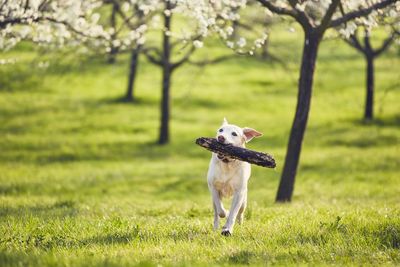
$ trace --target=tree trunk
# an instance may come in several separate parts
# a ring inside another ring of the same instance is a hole
[[[112,43],[113,40],[115,40],[115,33],[111,35],[111,49],[108,55],[108,59],[107,62],[111,64],[115,63],[116,59],[116,55],[118,52],[118,48],[114,47],[114,46]],[[112,11],[110,19],[110,26],[115,29],[116,25],[116,19],[117,5],[114,3],[112,3]]]
[[[167,144],[169,141],[169,130],[170,108],[170,94],[171,76],[172,72],[170,66],[163,66],[163,72],[162,89],[161,112],[161,123],[160,127],[159,144]]]
[[[370,54],[367,54],[366,57],[367,62],[366,75],[367,75],[366,82],[366,97],[365,108],[364,119],[367,120],[372,120],[373,118],[373,114],[374,94],[374,56]]]
[[[128,85],[126,94],[125,99],[128,101],[134,101],[135,99],[134,92],[134,88],[136,77],[138,65],[139,64],[138,60],[140,47],[137,47],[131,51],[130,66],[128,81]]]
[[[162,145],[163,144],[167,144],[169,141],[169,130],[170,108],[170,87],[171,81],[172,67],[170,61],[170,57],[171,49],[169,33],[171,29],[171,14],[166,15],[164,12],[164,23],[163,46],[163,56],[162,60],[163,64],[162,90],[161,109],[161,121],[159,139],[158,143]],[[165,10],[171,10],[171,5],[170,1],[165,1]]]
[[[284,166],[276,198],[276,202],[287,202],[291,201],[292,195],[294,188],[295,178],[299,161],[303,139],[307,124],[311,101],[314,72],[320,39],[320,35],[310,30],[311,31],[305,31],[305,39],[303,49],[302,59],[298,89],[297,103],[295,116],[293,122],[290,134]]]

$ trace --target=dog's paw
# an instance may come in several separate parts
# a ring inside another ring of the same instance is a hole
[[[230,236],[233,234],[227,229],[223,229],[221,233],[221,235],[226,236]]]

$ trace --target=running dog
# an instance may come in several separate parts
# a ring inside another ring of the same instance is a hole
[[[213,153],[212,154],[207,177],[208,186],[212,196],[214,215],[214,230],[219,230],[219,219],[227,217],[226,224],[222,227],[221,235],[230,236],[233,232],[233,228],[236,220],[240,224],[242,223],[247,201],[247,186],[251,171],[251,167],[249,163],[233,159],[221,154]],[[255,137],[263,136],[261,133],[251,128],[242,128],[235,125],[231,124],[224,118],[222,125],[217,131],[216,139],[223,144],[228,144],[240,147],[245,147],[245,143],[249,142]],[[233,197],[230,212],[223,207],[222,201],[222,197]]]

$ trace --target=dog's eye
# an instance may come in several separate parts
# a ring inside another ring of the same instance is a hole
[[[223,132],[223,129],[219,129],[219,132]]]
[[[236,132],[232,132],[233,137],[234,136],[237,136],[237,133]]]

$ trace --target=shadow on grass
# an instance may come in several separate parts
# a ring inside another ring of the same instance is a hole
[[[160,146],[155,143],[145,143],[139,144],[134,141],[122,141],[117,142],[93,144],[81,143],[70,143],[67,148],[62,142],[51,142],[35,144],[36,143],[16,144],[8,144],[3,146],[0,155],[0,162],[29,162],[39,164],[64,163],[82,161],[117,161],[133,159],[148,160],[158,160],[167,158],[174,153],[174,150],[180,150],[180,147],[166,146]],[[203,157],[199,150],[189,154],[192,157]]]
[[[203,180],[204,179],[192,179],[185,177],[181,179],[170,183],[169,183],[162,187],[159,191],[159,195],[167,195],[171,194],[175,198],[186,198],[186,194],[196,194],[200,192],[204,192],[205,188],[205,184]],[[176,192],[182,192],[182,194],[176,195]]]
[[[251,79],[243,81],[243,83],[248,84],[254,86],[258,86],[267,87],[271,86],[275,84],[275,82],[270,80],[262,80]]]
[[[390,248],[396,249],[400,249],[400,224],[393,224],[386,223],[379,225],[378,230],[376,230],[373,234],[377,236],[379,240],[381,247],[385,249]]]
[[[65,201],[59,201],[52,205],[46,205],[24,206],[14,207],[0,206],[0,217],[6,217],[10,216],[15,217],[19,217],[19,218],[27,216],[43,217],[47,218],[56,217],[65,217],[76,216],[79,211],[76,207],[74,201],[69,200]]]
[[[260,95],[275,96],[291,96],[295,94],[296,92],[296,85],[291,81],[290,80],[286,81],[280,81],[278,82],[274,80],[250,79],[251,80],[246,80],[242,82],[246,85],[249,85],[254,94]]]
[[[96,149],[91,149],[89,145],[80,146],[79,151],[75,152],[60,152],[52,151],[50,155],[39,155],[34,162],[41,164],[47,164],[67,162],[88,161],[122,161],[131,159],[131,160],[140,158],[142,160],[158,160],[163,158],[167,158],[170,154],[168,151],[160,149],[154,144],[150,144],[138,145],[132,142],[117,142],[109,144],[110,143],[98,145]]]
[[[365,172],[372,172],[377,173],[382,171],[389,172],[398,170],[398,166],[395,164],[399,161],[397,156],[388,156],[384,158],[378,158],[380,157],[372,158],[365,158],[353,157],[349,157],[349,153],[344,155],[334,157],[333,155],[329,160],[325,159],[314,163],[302,163],[299,168],[301,172],[320,173],[321,176],[326,175],[330,176],[331,182],[339,182],[343,180],[352,180],[356,179],[359,180],[366,179],[359,176],[360,173]],[[346,175],[334,178],[334,176],[344,172],[340,167],[342,166],[346,166]],[[376,178],[373,182],[381,181]],[[364,177],[369,177],[366,173]],[[353,176],[356,174],[357,178]]]
[[[386,135],[384,136],[363,136],[359,138],[344,139],[340,139],[340,138],[327,141],[326,143],[333,146],[338,146],[355,147],[360,148],[377,147],[381,147],[390,146],[398,144],[399,140],[399,137],[394,135]]]
[[[230,103],[210,98],[203,98],[197,97],[195,98],[188,97],[184,98],[175,100],[176,104],[176,106],[183,107],[187,107],[191,109],[199,108],[216,109],[224,109],[222,108],[231,106]]]
[[[351,120],[349,121],[358,126],[365,127],[371,126],[386,127],[393,127],[400,128],[400,114],[398,115],[394,115],[389,117],[381,118],[376,118],[372,120]]]
[[[97,104],[116,105],[120,105],[143,106],[158,106],[159,102],[157,99],[151,98],[145,98],[135,97],[135,99],[134,100],[130,100],[128,99],[124,96],[118,96],[120,97],[108,98],[103,98],[96,102],[95,101],[91,101],[92,106],[96,106]]]
[[[40,164],[63,162],[92,161],[112,160],[116,161],[133,159],[146,160],[158,160],[172,156],[179,155],[183,155],[193,158],[204,157],[205,153],[202,149],[194,145],[194,140],[188,139],[184,140],[164,146],[159,146],[155,140],[138,142],[135,137],[139,135],[142,140],[149,139],[144,137],[148,131],[145,126],[126,124],[121,125],[93,124],[89,123],[82,125],[73,124],[68,128],[60,128],[54,127],[51,130],[55,136],[60,136],[68,134],[68,141],[58,138],[53,140],[49,135],[46,140],[37,138],[37,142],[26,142],[22,136],[17,138],[12,141],[0,141],[0,162],[30,162]],[[90,140],[80,138],[84,134],[91,134],[101,131],[128,134],[132,137],[125,141],[93,142]],[[4,125],[0,129],[0,133],[10,134],[27,133],[42,131],[45,125],[34,125],[35,121],[27,123]],[[23,116],[24,112],[11,115],[16,117]],[[79,138],[75,139],[71,138],[76,134]]]
[[[112,233],[104,235],[95,236],[87,239],[82,240],[79,242],[85,245],[90,245],[94,244],[103,245],[124,244],[127,244],[133,241],[138,237],[139,233],[139,229],[133,229],[132,231],[128,232],[122,232]]]
[[[1,184],[0,187],[0,195],[15,195],[28,193],[32,188],[38,188],[39,186],[35,184],[13,184],[9,185],[5,184]],[[1,215],[1,210],[0,213]]]
[[[253,259],[254,260],[255,260],[261,256],[259,255],[254,252],[246,250],[240,250],[242,251],[235,252],[231,254],[228,256],[228,260],[231,264],[250,265]]]
[[[313,143],[316,142],[331,146],[340,146],[361,148],[378,147],[387,147],[399,144],[400,137],[397,133],[397,127],[400,127],[400,117],[396,116],[392,116],[384,119],[379,119],[372,121],[350,120],[344,121],[345,125],[339,127],[333,124],[330,124],[310,127],[307,133],[307,142]],[[389,131],[382,132],[378,131],[385,128],[389,130]]]
[[[0,92],[30,91],[39,89],[42,82],[41,75],[45,74],[42,70],[33,68],[31,64],[27,66],[19,64],[15,64],[12,68],[4,66],[0,66]]]
[[[83,254],[84,256],[83,260],[78,258],[68,257],[58,257],[56,253],[44,255],[36,253],[32,253],[13,251],[8,250],[6,251],[0,251],[0,262],[4,267],[7,266],[70,266],[68,265],[77,266],[83,266],[90,267],[88,266],[99,267],[118,267],[122,266],[119,260],[121,258],[112,259],[108,257],[98,256],[98,254],[87,252]],[[143,266],[154,267],[159,266],[159,264],[148,262],[140,262],[142,263],[132,266],[138,266],[145,267]]]

